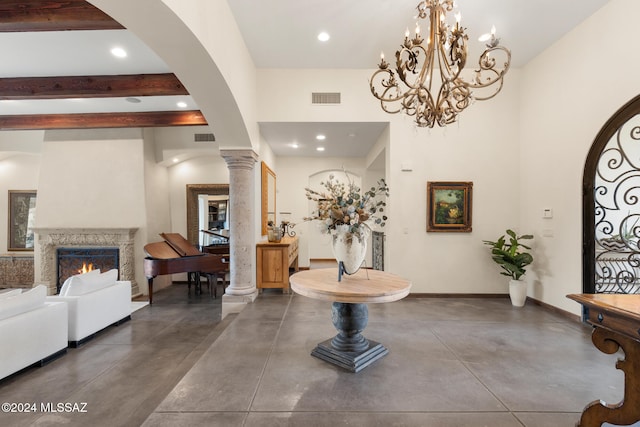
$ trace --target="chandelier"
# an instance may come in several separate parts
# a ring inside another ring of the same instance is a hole
[[[414,116],[418,127],[432,127],[436,124],[443,127],[456,121],[459,113],[469,106],[473,100],[486,100],[492,98],[499,93],[503,85],[503,78],[510,66],[511,54],[507,48],[500,46],[493,27],[491,33],[480,37],[479,41],[486,42],[486,48],[479,58],[479,68],[475,70],[471,79],[465,81],[461,76],[467,60],[467,43],[468,37],[460,23],[461,16],[459,12],[455,14],[456,23],[447,23],[447,13],[455,8],[453,0],[422,0],[417,7],[418,14],[416,18],[429,19],[429,35],[426,41],[421,38],[418,19],[413,39],[407,29],[401,50],[396,51],[395,69],[390,69],[390,64],[386,62],[382,53],[380,62],[370,81],[371,93],[380,100],[383,111],[393,114],[403,112],[410,116]],[[498,58],[505,60],[501,68],[496,68]]]

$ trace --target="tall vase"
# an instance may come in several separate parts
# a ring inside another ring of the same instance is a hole
[[[343,263],[345,273],[350,274],[357,272],[362,265],[366,256],[367,248],[367,241],[370,233],[368,227],[359,227],[359,232],[349,232],[349,226],[337,226],[335,230],[331,230],[332,242],[332,247],[334,255],[337,261]]]

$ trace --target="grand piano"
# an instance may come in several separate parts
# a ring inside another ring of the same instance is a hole
[[[189,283],[194,273],[197,289],[201,273],[208,276],[210,287],[215,287],[215,282],[210,281],[214,275],[217,282],[217,274],[224,274],[229,271],[229,246],[226,247],[226,253],[203,253],[178,233],[159,233],[164,240],[147,244],[144,248],[146,256],[143,261],[145,277],[147,278],[149,290],[149,303],[153,304],[153,279],[159,275],[182,273],[189,273]],[[224,252],[224,248],[218,247],[219,252]]]

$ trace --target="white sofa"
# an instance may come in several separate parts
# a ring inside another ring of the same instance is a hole
[[[20,289],[0,294],[0,379],[4,378],[23,369],[35,364],[43,365],[66,352],[68,344],[68,312],[66,304],[58,302],[45,302],[47,291],[46,286],[40,285],[24,292]]]
[[[90,339],[98,332],[114,324],[122,323],[131,319],[131,281],[117,281],[117,269],[102,273],[96,270],[94,272],[73,276],[67,280],[61,289],[59,295],[46,297],[49,302],[66,302],[68,306],[68,339],[70,347],[76,347]]]

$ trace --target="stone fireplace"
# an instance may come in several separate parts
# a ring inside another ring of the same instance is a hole
[[[36,256],[40,262],[40,273],[36,282],[46,284],[49,290],[49,294],[56,294],[58,281],[58,249],[62,248],[67,249],[80,248],[84,249],[97,248],[117,248],[119,263],[119,280],[127,280],[131,282],[133,296],[140,293],[135,277],[134,239],[137,228],[40,228],[36,227],[35,230],[38,240],[36,247]]]
[[[77,274],[99,269],[102,273],[114,269],[119,269],[120,265],[119,260],[119,247],[61,247],[56,250],[57,269],[56,280],[56,288],[58,293],[67,278]]]

